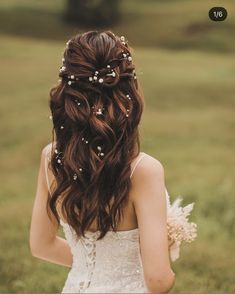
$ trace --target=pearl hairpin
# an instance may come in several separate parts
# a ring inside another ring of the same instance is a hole
[[[129,52],[127,52],[125,53],[124,51],[122,55],[124,59],[127,59],[130,63],[132,61],[132,57],[131,57]]]
[[[84,140],[87,145],[89,143],[87,139],[86,141],[84,137],[83,136],[81,140],[82,140],[83,142]]]
[[[116,74],[112,68],[112,72],[111,73],[107,73],[106,76],[110,76],[115,77],[116,75]]]
[[[77,99],[73,100],[76,102],[79,107],[81,105],[80,101],[79,103]]]
[[[102,156],[103,158],[104,154],[104,153],[100,151],[102,150],[101,146],[97,146],[97,150],[99,151],[98,154],[98,156]]]
[[[134,68],[132,72],[135,80],[137,79],[136,74],[136,72]]]
[[[61,66],[60,68],[60,72],[62,72],[66,70],[66,67],[65,66]]]
[[[87,79],[91,82],[96,81],[94,82],[98,81],[101,85],[104,81],[104,79],[100,77],[98,80],[99,71],[96,70],[93,77],[91,76]]]
[[[103,113],[102,114],[102,109],[100,107],[96,113],[98,115],[102,115]]]

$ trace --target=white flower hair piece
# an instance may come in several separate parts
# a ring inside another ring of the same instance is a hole
[[[173,241],[173,243],[170,247],[170,257],[172,261],[174,261],[179,258],[180,250],[180,246],[182,242],[190,243],[190,242],[194,241],[197,236],[197,223],[189,222],[188,218],[194,206],[194,202],[182,207],[181,203],[183,199],[179,195],[171,205],[170,200],[170,196],[166,190],[167,210],[167,224],[168,236],[169,240]]]

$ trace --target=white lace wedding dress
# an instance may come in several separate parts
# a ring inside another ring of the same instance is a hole
[[[86,237],[77,237],[74,230],[66,223],[60,220],[60,223],[63,228],[64,233],[72,252],[73,258],[73,263],[61,293],[149,293],[144,280],[139,241],[139,233],[138,228],[126,231],[117,231],[119,232],[110,231],[100,240],[96,240],[99,234],[98,230],[97,232],[86,231]],[[147,153],[141,152],[136,160],[131,172],[131,176],[139,162]]]

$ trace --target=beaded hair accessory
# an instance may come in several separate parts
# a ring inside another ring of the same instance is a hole
[[[111,77],[115,78],[116,74],[114,69],[116,66],[113,67],[109,64],[106,65],[105,75],[103,76],[101,71],[100,71],[96,69],[93,75],[88,77],[87,78],[90,83],[95,84],[103,84],[104,82],[104,77]],[[70,85],[75,84],[76,82],[80,80],[84,80],[84,77],[79,77],[74,74],[70,75],[67,75],[67,84]],[[128,51],[123,51],[121,57],[115,60],[116,61],[120,61],[118,62],[119,64],[122,60],[126,60],[131,63],[132,61],[132,57]],[[59,70],[60,73],[65,73],[66,67],[64,63],[65,59],[63,57],[62,59],[62,63],[63,63]],[[120,39],[122,44],[125,45],[127,44],[127,41],[124,36],[121,36]],[[135,70],[133,69],[132,71],[132,75],[134,79],[137,79]],[[69,42],[70,44],[70,39],[66,44],[68,49]],[[65,74],[63,75],[66,76]]]

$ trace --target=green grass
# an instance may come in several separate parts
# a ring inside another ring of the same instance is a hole
[[[113,28],[114,32],[126,35],[135,46],[156,47],[182,50],[189,49],[224,52],[235,52],[235,41],[232,37],[235,27],[235,7],[231,0],[223,0],[219,2],[219,6],[224,6],[228,12],[228,16],[225,22],[213,22],[209,19],[208,14],[209,10],[214,6],[218,6],[218,1],[214,0],[205,0],[201,1],[187,0],[170,0],[166,1],[158,0],[122,0],[122,11],[121,22]],[[5,34],[10,34],[16,36],[27,36],[35,38],[40,38],[52,40],[63,40],[67,39],[76,32],[94,28],[95,27],[86,28],[66,25],[63,21],[63,13],[66,0],[60,0],[53,1],[43,0],[39,1],[25,0],[21,1],[13,0],[1,0],[0,9],[0,33]]]
[[[184,204],[195,201],[195,207],[191,219],[198,223],[198,236],[197,241],[182,248],[180,259],[172,265],[176,273],[176,283],[172,293],[222,294],[235,292],[233,271],[235,266],[234,248],[235,218],[234,211],[235,203],[234,190],[235,164],[234,149],[235,145],[234,128],[235,57],[233,40],[228,37],[229,27],[234,25],[234,19],[221,25],[219,32],[223,48],[216,48],[219,38],[205,40],[207,34],[198,36],[202,43],[197,45],[180,34],[180,30],[174,29],[179,33],[170,36],[162,31],[162,40],[169,40],[157,47],[153,39],[153,34],[149,35],[140,30],[141,40],[137,40],[137,29],[142,24],[146,30],[151,23],[147,15],[154,21],[154,9],[158,8],[159,14],[166,14],[170,20],[169,29],[173,32],[174,22],[185,25],[198,14],[191,7],[192,1],[170,1],[169,6],[163,1],[147,1],[148,6],[136,0],[123,3],[133,15],[140,15],[139,23],[133,16],[127,21],[127,11],[122,23],[115,29],[125,28],[135,48],[134,58],[138,68],[137,74],[144,91],[146,104],[141,123],[141,149],[160,160],[165,168],[166,186],[173,199],[178,195],[183,195]],[[0,176],[1,180],[0,211],[1,236],[0,255],[0,293],[53,293],[61,291],[69,269],[42,261],[31,256],[28,243],[31,212],[35,194],[37,175],[41,149],[51,140],[51,123],[49,119],[48,96],[51,86],[56,82],[62,54],[69,28],[65,27],[54,36],[53,25],[51,31],[43,32],[35,23],[31,33],[23,30],[24,26],[20,27],[17,35],[16,26],[10,22],[8,30],[1,26],[0,33],[1,50],[0,55],[1,69],[0,73],[1,87],[0,124],[1,138],[0,142],[1,160]],[[46,8],[46,1],[25,1],[19,5],[28,9],[39,9],[53,13],[53,6]],[[0,10],[15,11],[15,15],[22,21],[17,0],[1,1]],[[175,20],[169,16],[173,13],[177,14],[179,10],[188,11],[184,20],[177,16]],[[199,10],[215,5],[204,0],[199,6]],[[125,25],[129,20],[130,28]],[[62,2],[58,1],[58,10]],[[24,16],[27,22],[28,12]],[[188,45],[182,50],[186,41]],[[192,6],[196,8],[196,1]]]

